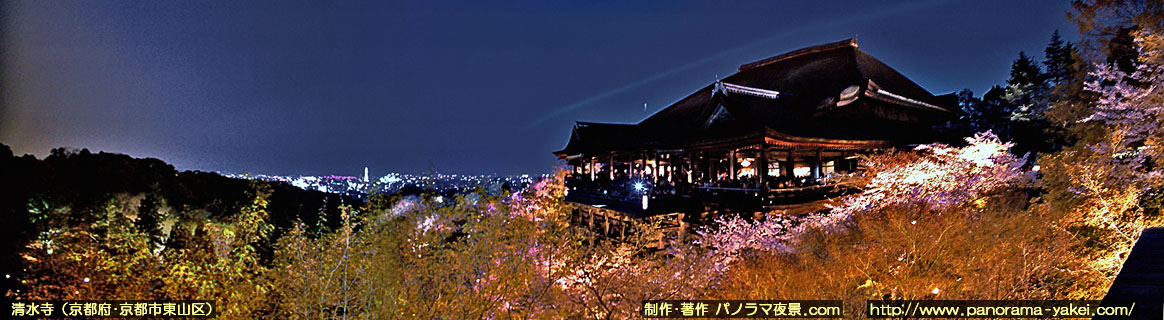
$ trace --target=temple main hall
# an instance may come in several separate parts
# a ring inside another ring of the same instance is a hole
[[[768,211],[830,199],[854,190],[843,183],[844,177],[860,173],[859,155],[892,148],[907,148],[921,144],[948,140],[950,124],[959,114],[954,94],[936,96],[859,48],[855,38],[804,48],[740,66],[737,73],[713,82],[635,124],[576,122],[565,148],[553,153],[567,163],[566,200],[585,207],[617,211],[625,217],[646,217],[665,214],[717,211],[748,212]]]

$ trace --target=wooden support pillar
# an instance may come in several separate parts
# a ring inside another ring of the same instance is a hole
[[[628,154],[628,156],[627,177],[630,178],[634,178],[637,173],[636,167],[635,164],[635,158],[637,153],[633,152],[632,152]]]
[[[676,165],[675,164],[674,154],[668,154],[667,157],[668,163],[666,167],[667,167],[667,172],[666,176],[668,184],[669,183],[673,183],[674,181],[674,171]]]
[[[610,220],[611,218],[609,212],[605,211],[604,210],[603,217],[603,235],[607,237],[611,236],[610,235]]]
[[[657,243],[657,249],[662,250],[666,249],[665,242],[666,235],[666,231],[664,229],[664,231],[660,233],[660,236]]]
[[[713,157],[712,158],[709,154],[707,157],[708,168],[707,173],[709,182],[710,181],[717,181],[718,179],[718,175],[716,171],[716,165],[715,165]]]
[[[655,152],[652,154],[653,164],[651,165],[652,171],[652,181],[657,183],[658,182],[659,172],[659,159],[658,154],[659,153]]]
[[[787,165],[782,172],[784,172],[783,176],[789,178],[794,177],[795,161],[794,155],[791,149],[787,151],[787,159],[786,161]]]
[[[760,156],[757,159],[757,164],[756,172],[759,176],[759,180],[761,185],[761,190],[765,192],[765,194],[768,189],[767,185],[768,177],[768,148],[766,143],[762,143],[761,146]]]
[[[819,148],[816,152],[816,158],[812,170],[812,174],[814,179],[820,179],[822,176],[821,167],[822,169],[822,162],[821,151]]]
[[[734,180],[737,178],[736,169],[736,149],[735,151],[734,149],[730,151],[729,156],[729,180]]]
[[[638,160],[634,158],[637,157],[642,157],[642,155],[638,153],[633,153],[630,160],[631,162],[631,166],[630,166],[632,173],[633,171],[632,178],[638,178],[640,172],[635,163]]]
[[[628,222],[629,221],[625,219],[621,219],[619,225],[620,223],[620,238],[624,240],[625,240],[626,234],[626,230]]]
[[[678,218],[679,226],[677,239],[681,244],[684,240],[686,234],[687,224],[685,220],[685,213],[679,213]]]
[[[590,176],[590,180],[595,182],[596,178],[595,157],[590,157],[589,166]]]
[[[594,230],[594,213],[592,209],[587,209],[588,215],[588,228],[589,242],[592,247],[594,244],[594,234],[593,236]]]
[[[614,170],[615,172],[614,159],[614,154],[613,151],[610,155],[608,169],[611,182],[612,181],[613,181],[615,177]]]
[[[647,165],[647,151],[643,151],[640,155],[641,159],[642,167],[638,172],[640,180],[641,179],[646,179],[645,172]]]
[[[695,162],[691,154],[683,154],[683,171],[687,171],[687,183],[695,183]]]
[[[675,160],[675,154],[671,153],[672,154],[665,154],[665,158],[667,162],[666,169],[666,178],[668,182],[674,182]]]
[[[639,159],[643,159],[646,158],[641,152],[637,152],[637,154],[633,156],[631,156],[631,168],[634,172],[633,178],[639,178],[643,177],[643,169],[637,168],[637,165],[634,165],[634,161],[635,162],[639,160],[632,157],[639,157]],[[643,161],[643,164],[646,164],[646,161]]]
[[[645,151],[641,154],[642,158],[642,169],[640,172],[640,177],[642,180],[646,180],[650,178],[646,173],[647,167],[648,169],[649,152]]]
[[[787,177],[791,178],[795,177],[796,160],[794,152],[791,150],[788,151],[789,157],[789,162]]]

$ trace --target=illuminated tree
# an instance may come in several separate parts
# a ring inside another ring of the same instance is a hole
[[[1162,39],[1157,33],[1149,32],[1150,28],[1136,28],[1141,31],[1130,32],[1138,48],[1135,62],[1124,65],[1117,61],[1095,65],[1089,73],[1090,79],[1085,86],[1086,93],[1094,97],[1084,110],[1090,111],[1075,126],[1079,142],[1063,152],[1050,155],[1040,162],[1047,168],[1044,182],[1054,209],[1067,212],[1074,221],[1069,226],[1089,244],[1080,253],[1094,262],[1089,266],[1105,281],[1096,287],[1104,288],[1112,280],[1143,228],[1164,223],[1161,213],[1161,192],[1164,188],[1164,172],[1158,164],[1164,153],[1164,129],[1164,89],[1160,88],[1164,80],[1164,61],[1160,57]],[[1102,294],[1102,290],[1095,290],[1092,295]]]
[[[742,255],[756,251],[767,252],[782,252],[787,250],[788,241],[791,236],[792,226],[796,224],[799,219],[781,215],[774,215],[760,221],[734,216],[717,218],[711,226],[696,231],[699,238],[697,242],[701,245],[712,249],[708,254],[715,262],[715,267],[707,271],[723,274],[728,271],[733,263]]]
[[[1008,151],[1012,144],[1002,142],[989,131],[967,138],[967,146],[957,147],[941,144],[924,145],[917,147],[913,153],[893,153],[873,156],[867,164],[871,178],[862,193],[845,199],[840,205],[834,207],[831,216],[825,220],[844,219],[855,214],[895,205],[914,204],[940,210],[980,200],[993,193],[1028,184],[1032,181],[1033,175],[1021,169],[1026,159],[1012,155]]]
[[[159,277],[157,256],[152,252],[149,237],[135,228],[126,213],[136,202],[135,197],[120,195],[106,201],[100,210],[91,215],[100,217],[91,223],[71,224],[61,212],[68,208],[49,209],[56,212],[40,222],[40,227],[43,231],[36,241],[32,242],[21,256],[26,262],[28,279],[21,279],[28,289],[17,296],[29,299],[146,299],[161,298],[153,290],[155,286],[153,280]]]
[[[309,239],[302,222],[297,222],[281,240],[278,246],[272,272],[274,295],[279,305],[276,315],[282,318],[316,319],[321,318],[341,318],[361,314],[367,310],[370,290],[364,286],[380,279],[371,279],[366,271],[370,262],[363,235],[355,230],[356,223],[359,219],[351,207],[343,206],[341,210],[342,225],[333,233],[323,234],[317,239]]]
[[[266,241],[272,229],[266,209],[271,190],[265,183],[257,182],[252,184],[252,201],[228,222],[205,221],[191,226],[194,234],[183,247],[166,250],[163,255],[165,277],[162,277],[165,296],[171,299],[185,299],[194,300],[203,299],[216,300],[220,315],[230,318],[253,318],[267,311],[267,294],[270,290],[270,282],[265,277],[268,267],[260,263],[257,246]]]
[[[1069,297],[1080,276],[1070,271],[1084,264],[1068,251],[1075,245],[1073,234],[1056,225],[1062,217],[1053,213],[1027,211],[1034,174],[1023,169],[1023,159],[1008,153],[1010,146],[988,132],[967,138],[967,146],[957,147],[941,144],[922,145],[913,152],[896,152],[870,156],[866,161],[864,192],[843,198],[829,213],[798,218],[791,229],[777,222],[752,223],[728,222],[729,228],[710,239],[727,238],[725,242],[755,253],[736,257],[721,288],[711,295],[719,298],[784,297],[791,299],[841,299],[856,307],[852,315],[861,314],[866,299],[1048,299]]]

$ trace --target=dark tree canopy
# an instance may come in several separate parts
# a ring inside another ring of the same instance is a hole
[[[1057,29],[1055,30],[1045,51],[1045,59],[1042,64],[1046,67],[1046,76],[1048,80],[1056,84],[1067,81],[1074,75],[1075,55],[1075,50],[1073,44],[1062,40]]]
[[[1009,77],[1006,84],[1024,86],[1035,85],[1043,82],[1043,75],[1038,65],[1028,56],[1024,52],[1020,52],[1018,58],[1013,62]]]
[[[138,159],[127,155],[102,152],[93,153],[86,149],[55,148],[43,161],[31,156],[15,157],[7,145],[0,144],[0,179],[5,185],[18,186],[11,191],[0,193],[0,232],[8,236],[0,245],[0,273],[13,275],[11,280],[21,273],[21,257],[17,254],[42,232],[47,230],[95,224],[108,223],[107,206],[116,198],[140,198],[134,219],[125,224],[148,235],[151,244],[177,248],[189,246],[185,241],[191,236],[180,228],[174,228],[174,234],[164,235],[161,226],[166,219],[192,220],[196,222],[206,219],[229,220],[252,201],[250,194],[254,186],[252,181],[225,177],[215,173],[192,171],[179,172],[171,165],[157,159]],[[331,228],[339,223],[339,204],[360,206],[362,200],[310,190],[304,190],[282,182],[261,182],[273,188],[267,208],[277,237],[297,219],[312,224],[331,222]],[[0,278],[0,291],[21,287],[19,283]],[[169,212],[173,217],[164,216],[162,212]],[[134,212],[131,201],[128,210]]]

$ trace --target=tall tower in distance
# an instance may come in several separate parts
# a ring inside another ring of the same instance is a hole
[[[363,180],[365,183],[369,182],[369,168],[365,166],[364,171]]]

